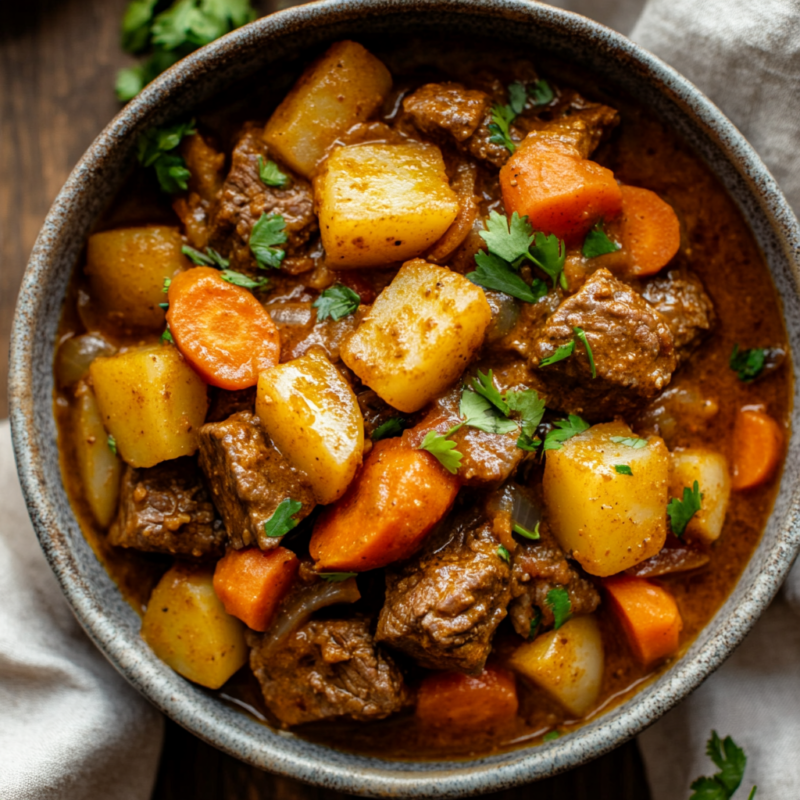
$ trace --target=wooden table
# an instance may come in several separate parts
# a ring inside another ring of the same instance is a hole
[[[7,416],[7,366],[9,335],[16,296],[24,266],[46,212],[74,164],[94,138],[120,108],[113,94],[114,72],[131,61],[119,48],[118,26],[128,0],[8,0],[0,15],[0,418]],[[154,798],[176,800],[234,800],[330,798],[340,795],[306,786],[296,781],[263,773],[215,750],[168,721],[167,735]],[[500,793],[497,797],[548,800],[648,800],[649,796],[638,751],[632,743],[584,767],[558,777],[517,790]],[[257,4],[264,13],[294,4],[293,0],[263,0]]]

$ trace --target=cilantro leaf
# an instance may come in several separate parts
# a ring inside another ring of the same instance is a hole
[[[465,275],[471,282],[480,286],[507,294],[528,303],[535,303],[547,293],[547,288],[543,281],[536,279],[530,286],[518,275],[514,272],[506,261],[488,252],[480,251],[474,256],[478,269]]]
[[[116,456],[118,455],[118,450],[116,440],[114,436],[108,433],[107,440],[107,445],[110,451]]]
[[[543,736],[543,742],[548,742],[553,741],[557,739],[561,736],[560,732],[556,730],[552,730],[547,733]]]
[[[358,573],[352,572],[333,572],[331,573],[318,573],[318,576],[324,580],[332,583],[341,582],[357,576]]]
[[[167,343],[174,344],[174,340],[168,325],[160,337],[161,343]]]
[[[302,508],[302,502],[289,498],[285,498],[277,507],[272,516],[264,524],[265,535],[270,538],[274,538],[281,537],[297,526],[298,522],[294,517]]]
[[[465,388],[462,394],[460,404],[460,413],[465,419],[463,424],[488,433],[499,434],[506,434],[517,430],[517,423],[500,414],[487,398],[477,393]]]
[[[497,549],[496,554],[503,560],[507,563],[510,563],[510,555],[508,550],[501,544]]]
[[[526,256],[535,239],[527,217],[521,217],[515,210],[510,219],[492,210],[486,223],[486,230],[480,231],[479,234],[486,244],[489,251],[511,264],[521,257]]]
[[[355,291],[341,284],[336,284],[324,290],[312,305],[317,309],[317,321],[322,321],[328,318],[338,321],[343,318],[356,312],[360,305],[362,299]]]
[[[523,435],[529,438],[533,436],[540,423],[545,411],[545,403],[536,390],[508,391],[504,399],[510,410],[518,412],[521,418]]]
[[[542,610],[537,606],[533,606],[532,611],[532,615],[529,627],[529,632],[528,639],[531,640],[535,637],[542,620]]]
[[[265,277],[254,279],[244,274],[233,270],[225,269],[220,272],[220,277],[227,282],[240,287],[251,290],[264,290],[269,284],[269,279]]]
[[[633,476],[632,468],[628,465],[623,464],[614,465],[614,468],[617,473],[622,475]]]
[[[510,125],[517,116],[511,107],[507,105],[504,106],[497,104],[492,107],[492,122],[487,127],[491,134],[489,141],[493,143],[505,146],[512,155],[515,151],[516,147],[510,136]]]
[[[540,523],[536,523],[535,530],[531,531],[518,524],[513,524],[512,531],[530,540],[540,540]]]
[[[147,48],[151,32],[151,25],[158,0],[131,0],[124,14],[121,27],[121,48],[127,52],[134,54],[141,52]]]
[[[571,356],[574,352],[575,344],[574,339],[566,344],[560,345],[553,354],[547,357],[539,362],[539,367],[545,367],[563,360]]]
[[[395,437],[401,435],[408,424],[406,420],[400,417],[394,417],[387,420],[380,425],[371,433],[371,438],[374,442],[382,439]]]
[[[487,374],[483,374],[478,368],[477,377],[472,380],[472,387],[474,391],[486,398],[491,403],[504,415],[508,416],[510,412],[510,408],[508,404],[502,397],[496,388],[493,383],[493,372],[490,368]]]
[[[279,169],[275,162],[268,160],[265,162],[263,156],[259,155],[258,159],[259,175],[261,180],[266,186],[278,188],[285,188],[289,182],[289,177]]]
[[[418,449],[423,449],[429,452],[437,458],[444,468],[448,470],[451,474],[456,474],[460,466],[463,455],[455,449],[456,443],[448,438],[457,429],[461,427],[461,423],[444,435],[432,430],[427,433]]]
[[[762,348],[739,350],[739,345],[735,344],[729,360],[729,365],[732,370],[736,372],[739,380],[746,383],[753,382],[760,375],[764,368],[766,361],[767,350]]]
[[[583,344],[586,351],[590,366],[592,379],[596,378],[597,372],[592,350],[587,338],[585,332],[582,328],[575,326],[573,330],[578,339]]]
[[[163,302],[158,304],[161,309],[165,311],[168,310],[169,306],[169,302]]]
[[[536,232],[534,244],[530,251],[529,258],[551,278],[554,289],[558,283],[563,289],[567,288],[566,278],[563,270],[566,257],[566,245],[555,234],[547,235],[541,232]]]
[[[145,61],[132,67],[119,70],[116,77],[115,89],[117,97],[121,102],[126,102],[132,99],[150,82],[160,74],[178,61],[182,57],[181,53],[168,51],[157,48]]]
[[[554,98],[554,91],[546,80],[542,79],[538,79],[533,85],[528,88],[528,94],[533,99],[534,103],[538,106],[549,104]]]
[[[168,293],[172,280],[172,279],[168,277],[164,279],[162,290],[163,293]]]
[[[529,435],[523,433],[517,440],[516,445],[519,448],[525,451],[534,452],[538,450],[542,443],[538,437],[535,438]]]
[[[670,524],[673,533],[679,538],[683,535],[689,522],[696,513],[702,509],[702,503],[703,495],[699,490],[698,482],[695,479],[692,489],[684,487],[682,500],[673,497],[668,504],[667,511],[670,518]]]
[[[515,115],[521,114],[524,108],[527,98],[527,91],[524,85],[518,81],[514,81],[508,86],[509,106]]]
[[[546,605],[550,608],[554,615],[555,620],[554,629],[557,630],[572,617],[572,608],[570,599],[567,591],[561,587],[557,587],[548,591],[545,601]]]
[[[544,451],[561,449],[563,443],[574,436],[588,429],[591,425],[577,415],[569,414],[568,418],[554,422],[555,428],[549,432],[545,438],[544,447]]]
[[[187,182],[191,175],[182,156],[174,152],[184,137],[195,133],[194,120],[157,128],[153,128],[145,132],[139,139],[137,145],[137,157],[142,166],[154,168],[161,189],[167,193],[174,194],[189,188]]]
[[[206,246],[205,253],[186,245],[181,248],[182,253],[188,257],[195,265],[215,267],[224,270],[229,267],[229,261],[225,259],[215,250]]]
[[[713,777],[702,777],[697,779],[691,784],[692,794],[690,800],[730,800],[741,784],[743,779],[747,761],[744,751],[736,745],[730,736],[721,741],[716,731],[712,731],[711,737],[707,744],[706,753],[719,770]],[[749,800],[753,799],[757,787],[753,787],[749,796]]]
[[[614,443],[621,444],[634,449],[640,449],[647,446],[647,440],[636,437],[628,437],[614,436],[609,439]]]
[[[583,256],[587,258],[593,258],[619,250],[620,246],[611,240],[605,232],[603,228],[603,220],[601,219],[592,228],[587,234],[584,241],[582,251]]]
[[[263,212],[258,221],[253,225],[249,241],[249,246],[259,268],[264,269],[268,268],[279,269],[282,261],[285,256],[285,251],[273,246],[287,242],[287,235],[285,231],[285,221],[282,215],[276,214],[267,215]]]

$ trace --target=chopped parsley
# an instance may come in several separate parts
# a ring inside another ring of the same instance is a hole
[[[591,371],[591,375],[593,379],[597,377],[597,372],[592,350],[587,338],[585,332],[582,328],[575,326],[573,330],[577,338],[584,346],[589,362]]]
[[[554,98],[554,91],[547,81],[543,79],[537,79],[528,89],[528,93],[535,105],[540,106],[549,104]]]
[[[558,420],[554,423],[555,428],[546,435],[544,443],[544,451],[555,450],[561,449],[564,442],[576,435],[588,429],[590,425],[578,415],[570,414],[567,419]]]
[[[535,530],[531,531],[518,524],[513,524],[512,531],[530,540],[540,540],[540,523],[536,523]]]
[[[277,538],[283,536],[297,526],[298,522],[294,517],[302,508],[302,502],[289,498],[285,498],[277,507],[271,518],[264,523],[264,527],[265,535],[270,538]]]
[[[264,269],[268,268],[279,269],[285,256],[285,251],[274,246],[287,242],[287,235],[285,231],[285,221],[282,215],[276,214],[267,215],[263,212],[258,221],[253,225],[249,241],[249,246],[259,268]]]
[[[592,228],[588,233],[585,238],[582,249],[583,256],[587,258],[593,258],[610,253],[615,252],[620,249],[619,245],[610,239],[603,229],[603,221],[601,218]]]
[[[564,360],[573,354],[575,347],[575,342],[572,340],[566,344],[560,345],[553,354],[540,361],[539,367],[545,367]]]
[[[743,350],[739,350],[739,345],[735,344],[729,360],[729,365],[732,370],[736,372],[739,380],[746,383],[752,382],[759,377],[763,370],[766,362],[767,350],[763,348],[756,348]]]
[[[530,444],[543,416],[545,409],[545,402],[534,389],[519,391],[510,391],[506,393],[504,400],[511,410],[516,412],[520,415],[522,434],[526,443]],[[517,446],[521,446],[518,440]]]
[[[501,544],[497,549],[496,554],[503,560],[507,563],[510,563],[510,555],[508,550]]]
[[[289,182],[289,177],[279,169],[275,162],[268,160],[264,160],[263,156],[259,155],[258,158],[259,176],[262,182],[267,186],[277,188],[285,188]]]
[[[553,613],[554,617],[554,629],[557,630],[571,618],[572,614],[572,608],[570,599],[567,591],[561,587],[557,587],[547,592],[545,603]]]
[[[226,269],[221,271],[220,276],[223,280],[232,284],[246,289],[255,290],[264,290],[269,284],[269,279],[266,277],[256,278],[252,278],[242,273],[232,270]]]
[[[153,167],[161,189],[168,194],[174,194],[187,190],[191,175],[182,156],[176,152],[184,136],[196,133],[194,119],[159,128],[151,128],[140,136],[137,145],[137,156],[139,163],[146,168]]]
[[[118,455],[118,450],[116,440],[114,436],[108,433],[107,440],[107,445],[110,451],[116,456]]]
[[[528,94],[524,84],[518,81],[514,81],[508,86],[509,106],[515,115],[521,114],[524,109]]]
[[[186,245],[181,248],[183,254],[187,256],[196,266],[204,266],[215,267],[221,270],[229,268],[229,260],[225,259],[215,250],[209,247],[205,247],[205,252],[196,249]]]
[[[167,343],[174,344],[174,340],[168,325],[165,330],[161,335],[160,339],[162,343]]]
[[[462,427],[463,423],[459,423],[443,435],[434,430],[427,432],[419,448],[425,450],[435,456],[442,466],[452,474],[456,474],[460,466],[463,454],[456,450],[456,443],[448,438]]]
[[[164,279],[162,290],[163,293],[168,293],[172,280],[172,279],[168,277]]]
[[[691,785],[693,793],[688,800],[730,800],[740,786],[743,779],[747,761],[744,751],[728,736],[722,741],[716,731],[712,731],[711,736],[707,743],[706,753],[719,770],[713,777],[702,777],[695,780]],[[756,791],[755,785],[751,790],[748,800],[754,798]]]
[[[537,606],[533,606],[532,611],[532,615],[529,627],[529,632],[528,639],[531,640],[535,638],[542,621],[542,610]]]
[[[477,270],[465,276],[474,284],[503,293],[529,303],[535,303],[548,293],[546,285],[541,279],[535,279],[530,286],[517,274],[513,270],[510,264],[497,256],[480,250],[475,256]]]
[[[477,378],[472,379],[472,387],[474,391],[485,398],[503,414],[507,417],[510,412],[510,408],[508,404],[502,397],[499,391],[493,384],[493,372],[490,368],[487,374],[483,374],[479,369],[477,373]]]
[[[566,248],[564,242],[554,234],[548,235],[538,231],[535,235],[535,242],[530,252],[529,258],[551,278],[554,288],[559,283],[562,289],[567,289],[566,277],[563,270],[566,257]],[[527,216],[525,220],[527,225]]]
[[[330,318],[337,321],[356,312],[360,305],[362,299],[354,290],[341,284],[336,284],[324,290],[313,304],[313,307],[317,309],[317,322]]]
[[[560,738],[561,734],[556,730],[552,730],[543,736],[543,741],[548,742],[553,741]]]
[[[408,425],[407,421],[400,417],[394,417],[385,421],[374,430],[371,435],[372,440],[377,441],[386,438],[398,437]]]
[[[158,304],[161,309],[165,311],[168,310],[169,306],[169,302],[163,302]]]
[[[499,434],[506,434],[518,429],[517,423],[501,414],[486,397],[475,392],[465,388],[462,394],[459,410],[461,415],[465,418],[463,424],[488,433]]]
[[[615,436],[610,438],[611,442],[629,447],[633,449],[641,449],[647,446],[647,440],[636,437],[629,437]]]
[[[683,535],[688,524],[695,514],[702,509],[702,503],[703,495],[699,490],[698,482],[695,479],[692,489],[684,487],[682,501],[675,498],[671,499],[667,507],[672,532],[679,538]]]
[[[332,583],[341,582],[357,576],[358,573],[352,572],[334,572],[332,573],[319,573],[318,575],[324,580]]]
[[[619,475],[633,476],[632,468],[628,465],[622,464],[618,464],[613,466],[615,470]]]
[[[490,133],[489,141],[503,146],[512,154],[516,151],[516,146],[511,138],[510,131],[510,126],[517,115],[510,105],[502,105],[496,104],[491,109],[492,122],[487,126]]]

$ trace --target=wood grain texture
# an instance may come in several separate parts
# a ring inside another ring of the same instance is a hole
[[[4,4],[0,26],[0,418],[7,416],[7,377],[9,334],[17,292],[27,259],[47,210],[70,171],[90,143],[120,108],[113,95],[114,72],[131,61],[118,47],[118,25],[128,0],[18,0]],[[258,771],[210,747],[176,725],[168,721],[166,740],[153,800],[312,800],[345,797]],[[649,800],[641,759],[633,742],[607,756],[564,775],[526,787],[491,796],[505,800],[535,796],[539,800]],[[265,0],[257,5],[262,13],[296,4],[291,0]]]

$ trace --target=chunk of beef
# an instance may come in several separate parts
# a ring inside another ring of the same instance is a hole
[[[231,542],[236,549],[256,543],[263,549],[277,547],[281,539],[265,537],[264,525],[272,516],[280,503],[288,498],[301,502],[303,507],[294,518],[300,519],[308,515],[315,505],[313,493],[307,481],[275,448],[264,432],[256,415],[242,410],[224,421],[204,424],[199,433],[199,463],[207,478],[215,504],[226,526]]]
[[[410,696],[400,671],[391,658],[376,647],[367,619],[358,617],[346,620],[311,620],[292,633],[277,652],[262,652],[263,636],[249,632],[248,641],[251,647],[250,664],[261,686],[265,701],[270,710],[286,727],[314,721],[347,718],[360,721],[383,719],[408,705]]]
[[[290,184],[284,189],[266,186],[259,177],[259,156],[266,161],[269,156],[263,137],[263,128],[249,122],[244,129],[233,149],[230,169],[211,215],[209,245],[231,261],[231,268],[251,273],[257,272],[255,259],[249,248],[251,229],[263,214],[279,214],[284,218],[287,237],[285,266],[292,272],[290,261],[293,257],[305,255],[304,248],[319,228],[313,209],[313,197],[310,184],[298,176],[290,175]]]
[[[256,388],[252,387],[245,389],[231,391],[213,387],[210,390],[210,403],[209,410],[206,416],[206,422],[219,422],[227,419],[234,414],[241,411],[255,412]]]
[[[557,141],[574,147],[580,154],[582,158],[588,158],[600,144],[619,123],[619,113],[613,108],[604,105],[588,103],[577,109],[569,108],[569,113],[549,120],[533,119],[522,117],[516,123],[527,132],[529,138]]]
[[[194,557],[213,556],[222,554],[226,533],[221,521],[215,519],[214,507],[202,483],[201,476],[194,458],[185,457],[162,463],[150,468],[138,469],[128,466],[123,475],[118,513],[109,531],[109,540],[113,545],[147,551]]]
[[[422,666],[434,669],[453,669],[471,673],[479,672],[486,662],[495,630],[507,613],[506,608],[510,599],[510,566],[498,555],[498,543],[492,533],[490,524],[472,512],[457,519],[455,524],[430,537],[423,550],[414,558],[386,571],[386,600],[379,617],[376,640],[407,654]]]
[[[677,365],[674,339],[667,320],[629,286],[614,278],[607,269],[598,269],[585,283],[579,291],[563,300],[538,333],[530,349],[531,364],[535,367],[556,352],[559,347],[575,341],[575,327],[583,328],[590,346],[596,367],[596,378],[592,378],[590,362],[583,344],[577,343],[573,355],[560,361],[538,369],[536,378],[547,397],[548,408],[580,414],[590,419],[608,418],[636,409],[654,397],[668,384]]]
[[[340,348],[345,338],[354,331],[361,318],[359,314],[347,316],[337,321],[329,318],[319,322],[311,301],[284,301],[264,306],[280,331],[281,351],[281,361],[285,362],[305,355],[313,347],[321,347],[332,362],[340,361]]]
[[[677,268],[651,278],[644,283],[642,295],[663,317],[668,323],[673,336],[678,356],[681,361],[685,361],[713,325],[715,317],[713,303],[707,294],[699,277],[687,268]]]

